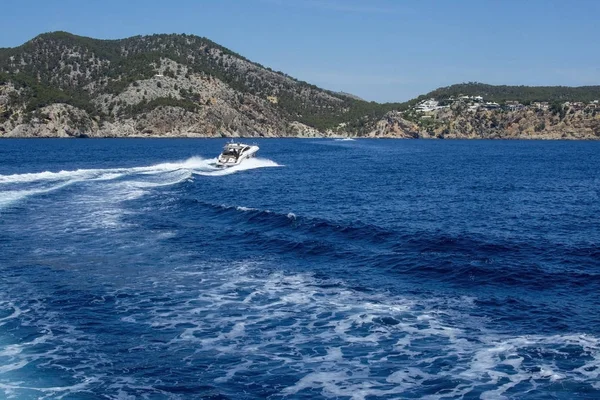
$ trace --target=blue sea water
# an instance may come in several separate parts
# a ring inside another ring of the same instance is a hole
[[[335,140],[331,139],[259,139],[259,158],[224,171],[210,165],[226,141],[203,139],[150,140],[4,140],[0,141],[0,399],[411,399],[598,399],[600,390],[600,142]]]

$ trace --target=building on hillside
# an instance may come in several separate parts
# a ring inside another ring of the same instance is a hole
[[[571,106],[572,109],[577,110],[581,110],[585,108],[586,104],[582,102],[572,102],[570,106]]]
[[[489,110],[498,109],[500,108],[500,105],[498,103],[492,102],[487,102],[482,106]]]
[[[416,110],[420,112],[428,112],[433,111],[439,108],[439,102],[432,98],[421,102],[416,106]]]
[[[505,105],[505,109],[509,111],[517,111],[521,110],[525,108],[525,106],[517,101],[506,101]]]
[[[483,97],[481,96],[470,96],[466,95],[464,96],[460,96],[459,99],[464,101],[465,100],[472,100],[478,102],[483,102]]]

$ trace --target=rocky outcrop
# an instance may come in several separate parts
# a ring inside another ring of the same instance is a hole
[[[484,110],[471,111],[460,109],[445,109],[418,115],[407,113],[410,120],[405,119],[405,113],[391,112],[377,124],[377,130],[369,134],[374,137],[401,137],[455,139],[572,139],[593,140],[600,139],[600,111],[592,108],[580,109],[567,107],[560,113],[549,110],[531,109],[515,111],[495,110]]]
[[[402,118],[402,113],[394,111],[389,113],[381,120],[376,123],[376,128],[368,133],[367,137],[380,138],[417,138],[422,137],[419,126],[415,123]]]
[[[19,112],[3,124],[0,124],[0,134],[5,137],[79,137],[94,136],[99,130],[98,122],[92,118],[84,111],[75,107],[65,104],[53,104],[38,110],[34,117],[29,120],[25,120],[23,112]]]

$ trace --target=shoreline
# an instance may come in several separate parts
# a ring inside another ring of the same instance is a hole
[[[92,137],[60,136],[53,137],[47,136],[24,136],[6,137],[0,136],[0,140],[59,140],[92,140],[115,139],[123,140],[134,139],[159,139],[163,140],[200,139],[204,140],[208,139],[219,140],[251,140],[290,139],[306,139],[329,140],[349,139],[358,140],[395,140],[418,141],[546,141],[550,142],[561,141],[569,142],[580,141],[596,142],[600,141],[600,137],[594,138],[560,137],[562,138],[519,137],[495,138],[471,137],[465,137],[439,138],[435,137],[423,138],[414,138],[387,136],[372,137],[354,136],[347,136],[341,137],[335,136],[316,136],[312,137],[304,136],[271,136],[267,137],[255,136],[227,136],[223,137],[209,136],[168,136],[160,135],[144,136],[131,135],[129,136],[96,136]]]

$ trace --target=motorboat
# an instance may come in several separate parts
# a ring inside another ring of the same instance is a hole
[[[219,156],[216,163],[217,167],[230,167],[238,165],[243,161],[247,159],[255,157],[259,149],[259,147],[255,145],[249,145],[241,143],[230,142],[225,145],[222,152]]]

